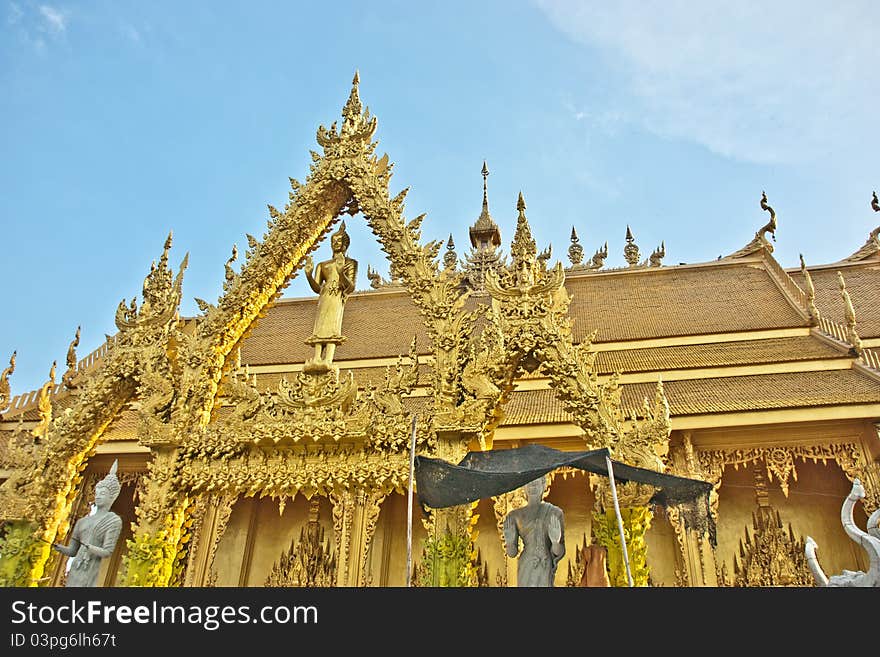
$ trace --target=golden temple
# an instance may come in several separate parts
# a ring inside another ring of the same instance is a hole
[[[222,294],[192,318],[179,315],[186,256],[174,267],[171,235],[146,276],[141,296],[118,304],[115,334],[96,352],[77,358],[78,329],[59,381],[55,364],[41,389],[13,396],[15,353],[0,378],[0,583],[6,586],[62,586],[66,562],[49,544],[65,540],[77,519],[87,514],[93,487],[117,460],[122,491],[113,508],[123,519],[122,534],[98,581],[105,586],[406,586],[410,526],[415,586],[515,586],[516,562],[505,554],[500,530],[504,514],[525,502],[521,490],[455,508],[407,513],[411,439],[418,453],[457,463],[467,452],[539,444],[567,452],[606,447],[619,462],[710,482],[713,529],[685,524],[680,508],[652,506],[647,492],[633,483],[618,486],[632,574],[637,586],[814,586],[804,555],[806,536],[815,537],[825,572],[868,569],[867,557],[840,527],[840,504],[857,478],[866,492],[854,516],[860,526],[880,504],[880,230],[839,262],[786,269],[772,256],[777,217],[765,194],[756,208],[756,225],[770,218],[743,248],[709,263],[665,266],[665,243],[644,257],[627,228],[626,267],[606,268],[607,243],[588,259],[573,228],[565,265],[536,248],[522,195],[518,200],[516,229],[507,249],[489,208],[484,164],[483,209],[469,231],[470,252],[459,257],[453,242],[421,242],[422,216],[405,217],[404,192],[392,197],[390,158],[376,153],[376,120],[361,104],[357,75],[339,124],[319,128],[307,180],[291,180],[289,199],[281,210],[270,206],[266,232],[228,260]],[[556,586],[576,586],[583,581],[587,545],[605,546],[610,585],[627,586],[606,482],[577,469],[553,471],[546,498],[565,511],[567,553],[556,575]],[[366,222],[389,257],[391,281],[367,268],[368,290],[345,258],[344,219]],[[334,256],[316,266],[314,298],[281,298],[290,279],[313,270],[311,255],[330,236]]]

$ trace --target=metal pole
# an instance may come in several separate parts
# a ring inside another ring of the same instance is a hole
[[[414,466],[416,439],[416,422],[417,416],[414,415],[412,419],[409,471],[409,476],[407,506],[407,545],[406,568],[406,586],[411,588],[412,574],[412,522],[413,500],[414,470]]]
[[[606,462],[615,512],[617,519],[622,548],[624,563],[629,586],[633,588],[634,584],[630,569],[622,519],[620,512],[612,464],[610,457],[606,455]]]

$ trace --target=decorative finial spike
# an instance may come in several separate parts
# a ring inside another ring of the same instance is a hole
[[[489,171],[488,169],[486,160],[485,159],[483,164],[482,171],[483,172],[481,172],[484,178],[488,176],[489,175]]]
[[[627,225],[626,232],[626,241],[631,243],[634,239],[629,225]]]
[[[517,209],[519,212],[523,212],[526,208],[526,206],[522,192],[520,190],[518,197],[517,205]]]
[[[573,243],[577,243],[579,240],[576,230],[574,226],[572,226],[570,241]]]
[[[355,86],[359,85],[359,80],[360,82],[359,75],[359,70],[356,69],[352,82],[352,85]]]

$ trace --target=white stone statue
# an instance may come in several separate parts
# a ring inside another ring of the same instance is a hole
[[[806,536],[805,551],[807,561],[817,585],[824,587],[880,587],[880,515],[880,508],[874,511],[868,519],[866,527],[867,532],[862,531],[853,521],[853,509],[856,502],[865,497],[865,491],[859,479],[854,479],[852,488],[841,508],[841,522],[848,536],[865,550],[869,558],[869,568],[867,572],[844,570],[841,574],[827,577],[818,562],[816,555],[818,546],[812,537]]]
[[[547,485],[545,475],[526,484],[527,505],[511,511],[504,517],[503,530],[506,552],[510,558],[519,555],[517,567],[517,587],[552,587],[559,562],[565,554],[563,513],[560,508],[542,500]],[[520,540],[522,544],[522,552],[520,553]]]
[[[66,580],[66,587],[95,587],[102,560],[113,553],[122,527],[122,521],[120,516],[109,510],[121,491],[121,485],[116,475],[118,461],[114,461],[109,474],[95,485],[95,512],[80,519],[75,523],[68,546],[57,543],[53,544],[54,549],[69,557],[73,557]]]

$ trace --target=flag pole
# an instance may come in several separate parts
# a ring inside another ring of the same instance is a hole
[[[414,471],[414,466],[416,439],[416,423],[417,417],[415,414],[412,418],[409,469],[409,476],[407,506],[407,545],[406,568],[406,586],[411,588],[412,576],[412,523],[413,501]]]
[[[620,535],[624,563],[629,586],[633,588],[634,584],[630,569],[622,519],[617,496],[612,464],[610,457],[606,454],[606,463],[611,490],[614,507]]]

